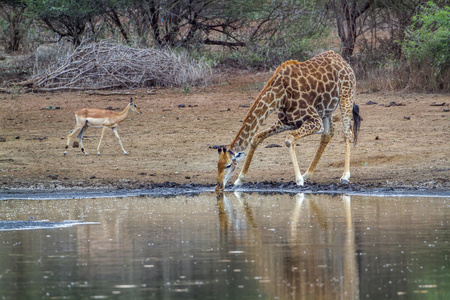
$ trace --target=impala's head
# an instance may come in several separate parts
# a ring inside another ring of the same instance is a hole
[[[132,98],[130,98],[130,103],[129,105],[132,111],[136,112],[139,115],[143,114],[142,113],[142,111],[138,108],[136,104],[135,105]]]
[[[217,183],[215,189],[216,193],[219,192],[223,192],[224,189],[227,182],[233,174],[236,169],[237,163],[244,155],[243,151],[236,154],[231,151],[224,148],[219,148],[218,151],[219,156],[218,167]]]

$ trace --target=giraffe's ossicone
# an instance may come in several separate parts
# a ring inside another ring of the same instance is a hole
[[[355,103],[356,82],[354,72],[348,63],[338,54],[333,51],[327,51],[316,56],[306,62],[288,61],[279,66],[272,77],[267,83],[248,112],[238,133],[227,149],[223,148],[219,149],[219,158],[216,191],[223,191],[227,182],[231,177],[236,169],[239,160],[246,155],[245,163],[235,185],[241,185],[245,180],[255,150],[260,142],[269,137],[284,131],[290,131],[286,140],[286,145],[289,149],[294,168],[296,183],[303,186],[305,180],[310,179],[327,145],[334,134],[332,120],[332,114],[339,105],[342,118],[345,143],[345,159],[344,172],[339,182],[348,185],[350,177],[350,153],[351,141],[356,142],[358,132],[361,120],[358,107]],[[314,133],[321,133],[321,141],[314,157],[306,173],[302,175],[300,171],[295,151],[295,140]],[[278,120],[270,127],[262,131],[258,132],[266,117],[275,110],[278,112]]]

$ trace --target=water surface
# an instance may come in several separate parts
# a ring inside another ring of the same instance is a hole
[[[281,194],[273,195],[226,193],[224,199],[217,199],[211,192],[194,196],[179,196],[171,198],[138,197],[48,200],[0,200],[0,299],[274,299],[450,299],[450,223],[450,202],[448,198],[347,196],[343,195]],[[36,226],[37,229],[15,230],[14,225],[1,229],[1,221],[50,222],[48,227]]]

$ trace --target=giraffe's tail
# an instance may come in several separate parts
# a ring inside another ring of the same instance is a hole
[[[359,106],[355,104],[354,103],[352,112],[353,114],[353,132],[354,138],[353,142],[355,146],[356,145],[358,137],[358,133],[360,129],[361,121],[363,120],[359,112]]]

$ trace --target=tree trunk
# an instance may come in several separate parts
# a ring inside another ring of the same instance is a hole
[[[23,17],[25,9],[19,8],[15,9],[11,12],[11,13],[8,26],[9,36],[7,43],[7,52],[14,52],[19,50],[21,42],[22,37],[20,33],[20,27],[23,21]]]
[[[155,42],[160,46],[162,45],[161,34],[159,23],[160,17],[159,10],[156,5],[155,1],[151,1],[147,4],[149,4],[150,18],[150,22],[151,28]]]
[[[375,0],[367,0],[363,1],[353,0],[350,1],[342,0],[338,3],[339,0],[331,0],[328,7],[330,6],[334,13],[339,37],[340,37],[342,46],[342,56],[348,61],[350,61],[350,58],[353,54],[356,42],[357,36],[358,36],[357,31],[358,23],[357,25],[358,18],[362,15],[371,7]]]
[[[118,15],[115,9],[111,8],[109,14],[110,18],[112,21],[117,27],[120,30],[121,34],[125,40],[125,41],[128,45],[130,43],[128,35],[124,28]]]

